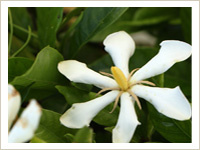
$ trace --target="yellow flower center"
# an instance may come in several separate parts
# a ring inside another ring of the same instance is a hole
[[[113,75],[113,77],[118,84],[121,90],[126,91],[128,88],[128,80],[127,79],[121,70],[117,67],[111,67],[111,71]]]
[[[124,92],[128,92],[133,98],[136,102],[139,108],[140,109],[141,109],[141,105],[139,100],[137,96],[131,91],[131,89],[134,85],[141,84],[146,84],[150,85],[155,86],[155,84],[151,82],[147,81],[139,81],[132,83],[130,83],[130,81],[131,77],[136,70],[138,70],[138,68],[131,71],[131,72],[128,77],[127,79],[124,74],[118,67],[114,66],[115,67],[111,67],[111,70],[112,74],[107,73],[103,72],[99,72],[102,74],[108,76],[113,77],[115,81],[116,81],[119,87],[106,88],[99,91],[97,94],[98,95],[103,92],[110,90],[118,90],[120,91],[115,100],[115,101],[112,111],[109,113],[112,113],[115,109],[118,103],[120,97]]]

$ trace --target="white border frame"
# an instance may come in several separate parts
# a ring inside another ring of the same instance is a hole
[[[1,64],[1,90],[1,128],[1,148],[4,149],[53,149],[115,149],[171,149],[199,149],[199,1],[114,1],[116,2],[110,1],[47,1],[1,1]],[[62,6],[73,7],[135,7],[192,7],[192,48],[193,46],[192,55],[192,104],[192,143],[137,143],[117,144],[111,143],[107,144],[89,143],[91,144],[81,143],[43,143],[8,143],[8,128],[6,123],[8,119],[7,100],[8,67],[8,56],[7,52],[8,46],[8,7],[64,7]]]

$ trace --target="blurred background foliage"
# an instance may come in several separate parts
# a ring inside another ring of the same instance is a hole
[[[9,36],[8,81],[18,89],[22,96],[22,106],[26,106],[28,102],[31,98],[36,98],[43,108],[43,113],[39,127],[34,137],[30,142],[35,143],[41,142],[46,143],[63,143],[72,142],[89,143],[93,142],[106,143],[111,142],[111,133],[117,121],[119,110],[119,106],[113,113],[109,114],[113,104],[109,105],[96,116],[91,123],[90,127],[85,127],[79,130],[71,129],[62,126],[59,121],[59,117],[74,103],[87,101],[93,99],[98,89],[90,85],[79,84],[71,82],[58,72],[57,67],[58,62],[68,59],[74,59],[83,62],[96,71],[110,72],[110,68],[113,64],[109,55],[105,52],[102,42],[108,34],[118,31],[123,30],[131,34],[136,43],[136,47],[135,54],[131,57],[129,65],[130,70],[141,67],[153,57],[158,52],[160,42],[164,40],[180,40],[191,44],[191,8],[187,7],[182,8],[170,7],[150,7],[112,8],[108,7],[88,8],[53,8],[13,7],[9,9]],[[142,142],[155,143],[169,142],[178,143],[186,143],[191,142],[191,120],[183,121],[179,121],[168,118],[157,112],[150,104],[141,99],[142,107],[142,111],[135,107],[138,115],[138,119],[142,124],[138,126],[131,142],[144,143]],[[149,79],[161,87],[163,86],[171,88],[179,86],[189,101],[191,102],[191,57],[187,60],[177,64],[164,74]],[[162,77],[165,84],[159,82]]]

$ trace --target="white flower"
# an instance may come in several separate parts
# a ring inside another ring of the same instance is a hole
[[[21,115],[20,117],[13,126],[11,130],[10,129],[11,126],[14,120],[15,120],[20,107],[20,100],[21,98],[19,93],[12,85],[8,85],[8,127],[10,131],[9,133],[8,140],[9,143],[20,143],[29,141],[34,135],[34,133],[38,126],[40,120],[41,114],[41,107],[37,104],[36,100],[31,100],[29,104],[25,109]]]
[[[149,102],[161,113],[168,117],[179,120],[188,120],[191,116],[191,106],[181,91],[179,87],[173,89],[167,88],[150,87],[156,85],[151,82],[143,80],[163,73],[166,71],[177,62],[187,59],[191,54],[191,47],[189,44],[179,41],[169,40],[171,41],[164,41],[160,44],[161,48],[158,54],[139,70],[135,69],[130,74],[128,68],[129,58],[133,55],[135,48],[135,44],[131,37],[125,31],[120,31],[110,35],[104,40],[105,50],[110,54],[115,65],[115,67],[111,67],[112,75],[107,73],[102,73],[104,76],[90,69],[83,63],[73,60],[62,61],[58,65],[58,70],[71,81],[79,83],[92,84],[102,89],[98,94],[108,90],[112,90],[104,95],[87,102],[74,104],[60,118],[61,123],[67,127],[72,128],[81,128],[88,125],[96,114],[107,105],[114,101],[115,101],[113,111],[117,104],[120,97],[120,112],[117,124],[112,132],[113,136],[112,138],[114,143],[123,143],[130,142],[136,128],[140,123],[135,112],[134,103],[136,103],[141,110],[141,106],[138,97],[144,98]],[[114,80],[109,77],[107,76],[112,76]],[[146,84],[152,86],[141,85]]]

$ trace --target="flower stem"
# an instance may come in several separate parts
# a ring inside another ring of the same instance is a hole
[[[26,33],[28,33],[30,32],[26,29],[15,24],[13,24],[13,27]],[[38,37],[36,34],[32,33],[31,32],[31,36],[35,38],[39,38]]]
[[[29,25],[28,27],[28,37],[26,41],[23,46],[14,53],[11,57],[14,57],[20,53],[28,44],[31,38],[31,29]]]

